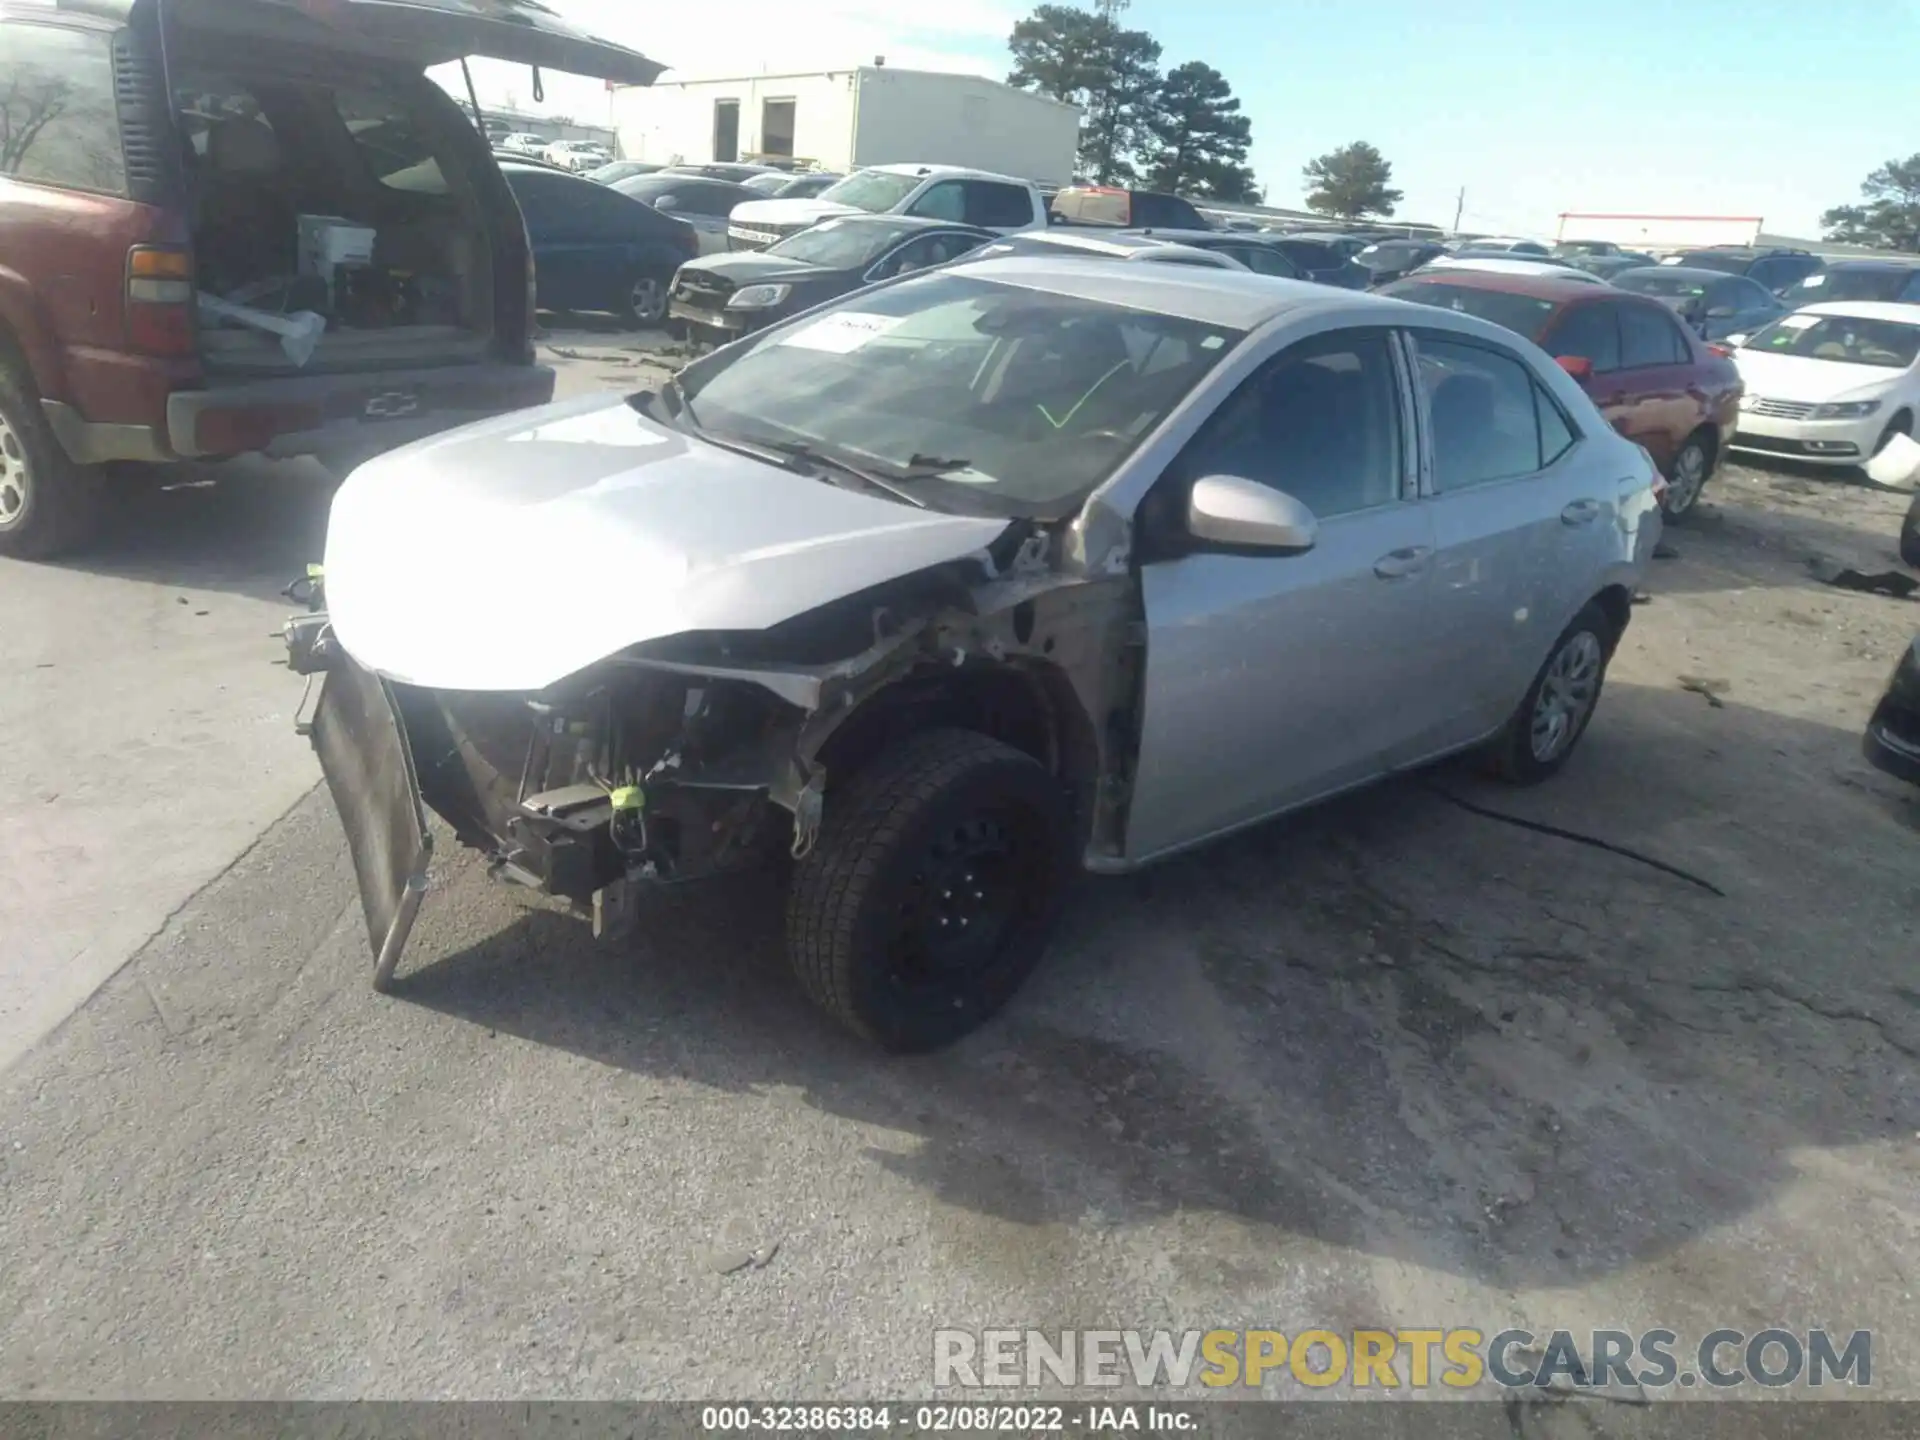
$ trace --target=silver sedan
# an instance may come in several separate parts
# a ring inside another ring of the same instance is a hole
[[[1009,999],[1041,956],[1074,873],[1127,871],[1389,774],[1478,747],[1513,782],[1537,782],[1564,766],[1588,726],[1659,528],[1657,472],[1549,357],[1511,332],[1463,314],[1244,272],[1051,255],[977,260],[870,287],[698,359],[658,393],[588,398],[488,422],[384,456],[349,477],[334,500],[322,597],[288,629],[296,670],[326,673],[312,733],[349,834],[383,987],[428,884],[435,812],[504,879],[572,900],[604,930],[631,923],[646,888],[793,855],[787,916],[791,957],[805,991],[851,1029],[892,1050],[927,1050],[967,1032]],[[492,603],[450,619],[446,596],[472,593],[473,575],[526,577]]]

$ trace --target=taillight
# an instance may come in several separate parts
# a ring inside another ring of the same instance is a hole
[[[192,259],[188,250],[173,247],[139,246],[128,251],[126,293],[126,327],[129,343],[141,351],[165,355],[190,354],[194,351],[193,313],[195,296]]]
[[[1709,352],[1719,357],[1731,359],[1734,353],[1732,349],[1716,342],[1708,342],[1705,347]]]

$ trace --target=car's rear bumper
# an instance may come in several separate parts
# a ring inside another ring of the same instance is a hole
[[[285,457],[335,452],[378,452],[476,420],[552,401],[556,373],[547,366],[496,363],[368,373],[297,376],[177,392],[168,398],[165,449],[182,458],[204,458],[256,452]]]

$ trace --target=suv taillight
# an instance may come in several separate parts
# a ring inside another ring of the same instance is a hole
[[[181,247],[141,246],[130,249],[127,262],[126,329],[132,347],[151,354],[176,355],[193,353],[195,347],[193,321],[195,290],[191,252]]]

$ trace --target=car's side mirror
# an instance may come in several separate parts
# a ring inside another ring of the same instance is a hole
[[[1555,357],[1557,363],[1569,376],[1582,385],[1587,384],[1592,378],[1594,371],[1593,362],[1588,357],[1573,355],[1561,355]]]
[[[1216,475],[1199,478],[1192,486],[1187,505],[1187,528],[1192,538],[1220,545],[1278,552],[1301,552],[1312,548],[1317,539],[1317,522],[1311,511],[1297,499],[1258,482],[1238,476]]]

